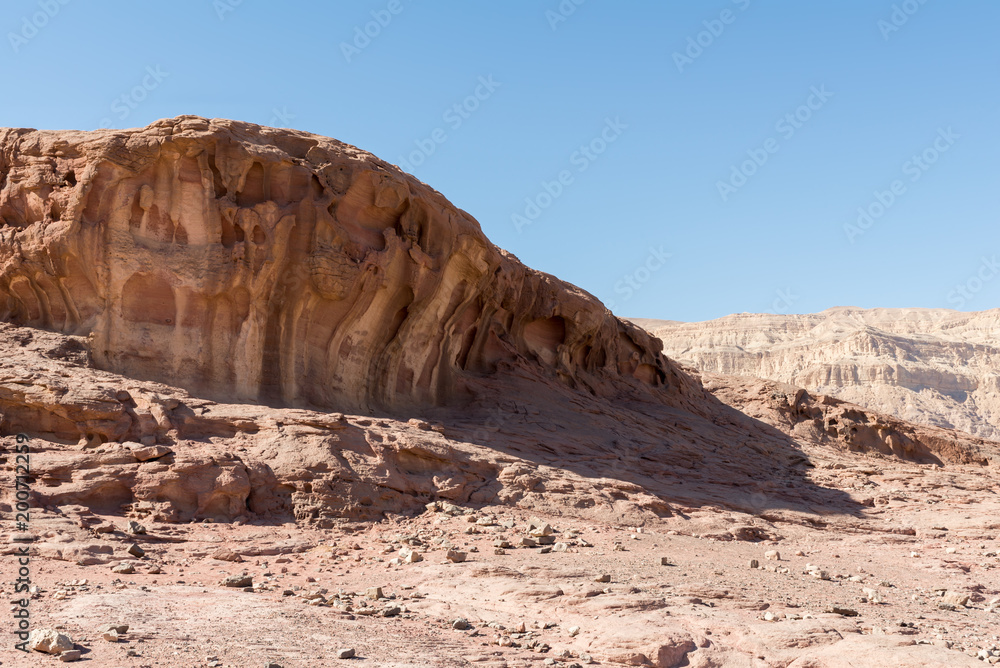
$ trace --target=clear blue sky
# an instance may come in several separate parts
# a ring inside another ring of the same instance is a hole
[[[4,90],[0,125],[54,129],[140,126],[162,117],[197,114],[301,129],[345,140],[396,164],[409,161],[413,172],[476,217],[489,237],[528,264],[583,287],[625,315],[696,321],[744,311],[812,312],[839,305],[992,308],[1000,296],[1000,226],[1000,85],[1000,3],[986,0],[907,0],[887,0],[648,2],[549,0],[496,2],[185,0],[164,1],[6,0],[0,10],[0,61]],[[858,225],[859,207],[878,213]]]

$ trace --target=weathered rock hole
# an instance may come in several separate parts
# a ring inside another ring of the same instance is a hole
[[[171,325],[176,317],[176,303],[172,288],[162,276],[138,273],[128,280],[122,290],[122,301],[123,317],[131,322],[167,325]]]

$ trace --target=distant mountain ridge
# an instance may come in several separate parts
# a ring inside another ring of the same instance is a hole
[[[983,438],[1000,439],[1000,309],[969,313],[943,309],[864,309],[840,306],[812,315],[736,314],[698,324],[644,319],[633,320],[664,341],[664,354],[705,372],[772,379],[827,394],[913,422],[959,429]]]

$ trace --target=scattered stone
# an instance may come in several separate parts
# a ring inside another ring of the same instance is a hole
[[[59,660],[63,662],[71,662],[80,660],[82,656],[81,650],[72,649],[74,650],[64,651],[58,655]]]
[[[553,552],[566,552],[568,549],[568,544],[561,542],[557,542],[551,548]]]
[[[877,589],[865,587],[863,588],[863,592],[869,603],[876,604],[881,603],[882,599],[880,593]]]
[[[578,626],[573,626],[568,629],[568,634],[572,637],[574,637],[578,635],[580,631],[580,627]]]
[[[129,554],[138,558],[145,556],[145,550],[135,542],[128,547],[127,551]]]
[[[228,548],[220,548],[212,554],[212,558],[218,560],[236,563],[240,563],[244,561],[240,554]]]
[[[527,537],[521,537],[517,543],[519,547],[535,547],[538,545],[537,541],[531,538]]]
[[[50,654],[58,654],[69,651],[73,649],[73,641],[66,635],[51,629],[37,629],[30,632],[28,639],[28,646],[29,650]]]
[[[126,575],[135,573],[134,567],[131,563],[127,562],[122,562],[111,568],[113,573]]]
[[[337,650],[336,655],[336,659],[350,659],[355,657],[357,652],[352,648],[343,648]]]
[[[943,602],[957,607],[966,607],[970,599],[969,595],[958,592],[950,591],[946,591],[942,598]]]
[[[660,556],[660,565],[664,566],[668,566],[673,565],[669,557],[664,556]]]
[[[120,638],[119,635],[115,629],[109,629],[103,632],[102,637],[105,641],[116,643],[118,643]]]
[[[840,615],[846,617],[857,617],[859,613],[855,609],[843,608],[835,606],[828,611],[831,613]]]
[[[452,623],[452,628],[456,630],[466,630],[469,628],[469,624],[467,620],[463,618],[457,618]]]
[[[229,576],[222,580],[220,584],[221,586],[237,588],[253,587],[252,576],[245,574]]]
[[[553,533],[553,529],[548,523],[543,521],[538,518],[532,518],[528,524],[528,532],[531,536],[538,537],[548,536]]]
[[[126,624],[119,625],[112,625],[108,626],[105,630],[114,630],[117,634],[122,635],[126,634],[129,630],[130,626]]]
[[[365,595],[366,598],[372,600],[377,600],[385,597],[384,596],[383,591],[381,587],[371,587],[366,590]]]
[[[402,547],[399,552],[399,557],[403,563],[414,563],[422,561],[424,559],[419,552],[408,547]]]
[[[752,569],[759,569],[760,565],[758,560],[754,559],[749,561],[749,568]]]
[[[455,550],[449,550],[446,556],[447,560],[454,563],[460,563],[465,561],[467,557],[467,553],[461,551]]]
[[[780,552],[776,550],[769,550],[765,552],[764,556],[766,560],[781,561]]]
[[[601,583],[607,583],[611,581],[611,576],[608,574],[604,574],[597,576],[594,580],[594,582]],[[662,558],[665,559],[667,558]]]
[[[136,535],[144,535],[148,532],[145,527],[137,522],[133,520],[128,522],[126,531],[131,534]]]

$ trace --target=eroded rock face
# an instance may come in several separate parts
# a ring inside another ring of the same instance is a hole
[[[942,309],[878,309],[834,308],[821,313],[802,315],[738,314],[702,323],[636,320],[664,341],[664,352],[673,359],[710,373],[773,379],[841,399],[912,422],[966,431],[981,438],[1000,438],[1000,351],[996,344],[1000,331],[1000,310],[966,313]]]
[[[98,367],[131,376],[171,383],[218,399],[360,410],[456,404],[469,397],[468,379],[516,368],[602,395],[627,386],[664,387],[674,373],[654,337],[613,317],[595,298],[550,276],[529,269],[487,241],[476,221],[429,187],[368,153],[324,137],[230,121],[185,116],[126,131],[50,132],[21,129],[0,129],[0,320],[90,337],[89,349]]]

